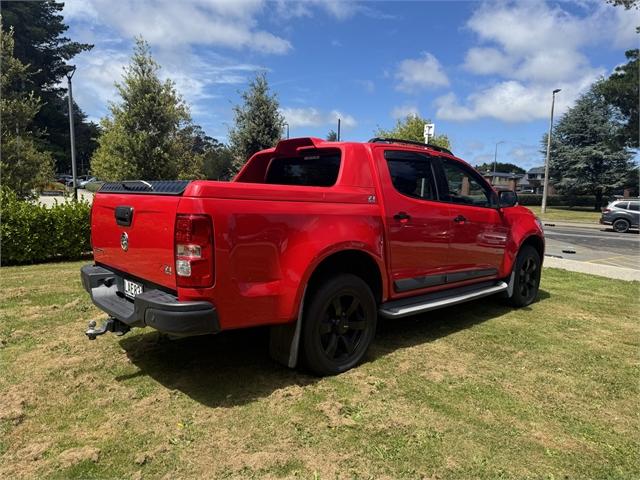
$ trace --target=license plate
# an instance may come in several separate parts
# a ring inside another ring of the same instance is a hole
[[[141,284],[125,279],[124,280],[124,290],[125,296],[133,299],[139,294],[143,293],[143,287]]]

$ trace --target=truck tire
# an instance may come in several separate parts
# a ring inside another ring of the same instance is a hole
[[[630,226],[630,222],[625,219],[621,218],[619,218],[613,222],[612,226],[615,232],[620,233],[625,233],[629,230]]]
[[[518,253],[514,267],[514,282],[512,296],[507,300],[511,305],[518,308],[527,306],[537,299],[541,273],[541,260],[538,251],[530,245],[524,245]]]
[[[306,366],[314,373],[320,376],[335,375],[346,371],[359,364],[367,351],[375,334],[377,319],[377,305],[371,290],[361,278],[350,274],[340,274],[323,282],[311,295],[311,300],[303,315],[302,338],[303,356]]]

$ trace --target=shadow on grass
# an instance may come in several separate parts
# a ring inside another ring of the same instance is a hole
[[[125,382],[133,377],[148,376],[168,388],[178,390],[204,405],[227,407],[245,404],[259,398],[265,397],[280,389],[293,384],[306,385],[318,381],[317,377],[307,375],[301,370],[290,370],[278,364],[268,356],[269,328],[254,328],[225,332],[217,335],[170,340],[154,331],[138,335],[124,337],[119,343],[139,371],[131,375],[119,376],[116,380]],[[369,361],[399,349],[432,341],[509,313],[513,309],[491,298],[401,319],[391,320],[379,319],[378,332],[365,361]],[[546,301],[551,295],[542,289],[539,293],[538,302]]]

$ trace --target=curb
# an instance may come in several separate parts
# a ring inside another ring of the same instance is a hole
[[[640,281],[640,270],[629,269],[625,268],[606,265],[595,264],[573,260],[565,259],[549,256],[545,256],[544,261],[544,267],[558,268],[570,271],[584,273],[604,277],[628,281]]]
[[[580,228],[584,228],[602,230],[610,229],[610,226],[604,225],[597,223],[578,223],[574,222],[552,221],[548,221],[542,220],[544,227],[559,227]]]

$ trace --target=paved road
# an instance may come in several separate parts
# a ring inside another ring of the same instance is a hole
[[[564,227],[553,227],[545,226],[546,248],[546,254],[567,259],[640,270],[640,235],[636,232],[621,234],[608,230],[603,229]]]

